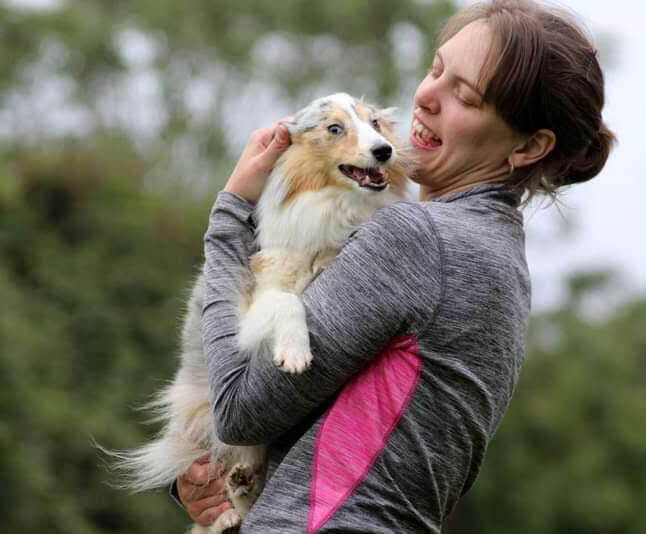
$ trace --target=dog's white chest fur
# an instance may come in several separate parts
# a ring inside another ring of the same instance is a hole
[[[287,205],[282,205],[287,185],[279,170],[272,173],[258,206],[258,216],[260,221],[257,233],[257,241],[262,250],[279,249],[314,253],[327,249],[340,249],[348,237],[362,223],[370,219],[378,208],[387,206],[403,198],[390,191],[379,193],[379,197],[370,198],[366,195],[329,189],[304,192]]]

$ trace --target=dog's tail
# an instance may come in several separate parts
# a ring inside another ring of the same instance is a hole
[[[200,387],[180,384],[176,382],[163,390],[154,400],[143,408],[154,412],[153,421],[164,421],[165,425],[156,439],[138,448],[131,450],[110,450],[94,442],[95,446],[107,456],[110,467],[117,476],[117,480],[111,484],[116,488],[129,490],[134,493],[168,486],[179,476],[184,473],[195,460],[208,453],[212,453],[214,438],[211,434],[210,413],[210,406]]]
[[[136,493],[168,486],[190,467],[194,461],[208,452],[203,449],[176,447],[172,440],[164,436],[136,449],[127,451],[109,450],[95,443],[96,447],[112,459],[110,466],[118,476],[117,481],[110,484],[115,488],[128,490]]]

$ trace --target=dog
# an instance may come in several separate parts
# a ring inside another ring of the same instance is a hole
[[[276,366],[288,373],[305,373],[312,362],[304,308],[299,296],[307,286],[337,255],[344,243],[360,224],[369,220],[378,209],[410,197],[408,175],[412,165],[407,149],[399,144],[393,132],[392,108],[378,109],[343,92],[314,100],[286,124],[291,136],[291,145],[280,157],[269,177],[256,209],[258,251],[250,259],[247,285],[242,290],[238,341],[241,357],[248,358],[264,353],[259,347],[270,345]],[[192,462],[206,454],[226,469],[225,484],[233,508],[224,512],[211,527],[192,526],[191,534],[218,534],[235,531],[262,489],[264,482],[265,446],[228,446],[217,439],[212,421],[207,366],[202,348],[201,321],[205,280],[200,274],[192,291],[182,333],[180,368],[171,384],[162,390],[148,407],[156,411],[164,426],[158,438],[136,450],[117,453],[117,466],[126,476],[125,486],[136,492],[166,486],[188,469]]]

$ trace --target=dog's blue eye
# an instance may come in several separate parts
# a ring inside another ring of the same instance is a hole
[[[379,132],[381,132],[381,127],[378,120],[377,119],[373,119],[372,121],[372,125],[375,130]]]
[[[343,131],[343,127],[341,125],[337,124],[333,124],[329,126],[328,127],[328,131],[334,135],[339,135],[344,132]]]

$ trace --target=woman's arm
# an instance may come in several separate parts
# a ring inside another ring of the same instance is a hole
[[[241,271],[246,270],[253,243],[253,229],[249,220],[254,206],[237,195],[222,192],[212,212],[205,240],[205,270],[206,290],[203,320],[203,341],[207,357],[216,428],[219,437],[226,443],[246,445],[269,442],[295,425],[298,421],[339,390],[348,379],[360,370],[394,338],[407,332],[416,319],[431,316],[433,307],[438,300],[441,286],[440,249],[438,240],[424,210],[417,205],[401,203],[380,211],[373,221],[362,226],[347,243],[338,259],[313,282],[303,295],[314,361],[310,370],[301,375],[288,375],[275,367],[271,353],[248,362],[238,351],[236,340],[238,324],[238,297]]]

